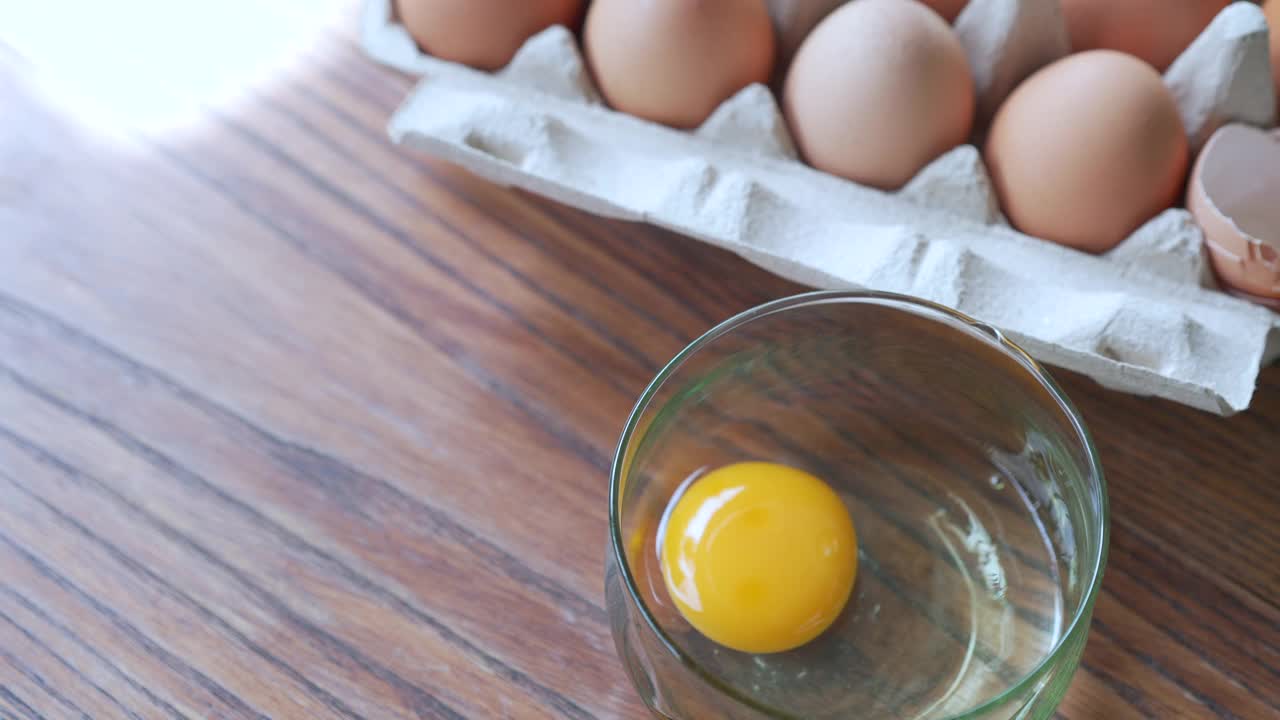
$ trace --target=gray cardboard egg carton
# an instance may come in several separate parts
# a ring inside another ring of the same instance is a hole
[[[530,39],[507,68],[492,75],[425,56],[393,18],[389,0],[370,0],[361,21],[365,50],[378,61],[422,78],[389,123],[390,136],[398,143],[454,162],[498,183],[522,188],[601,216],[646,222],[725,248],[781,276],[816,288],[893,290],[936,301],[994,325],[1041,361],[1082,373],[1113,389],[1165,398],[1224,415],[1248,408],[1260,367],[1280,356],[1280,315],[1216,290],[1198,227],[1181,208],[1162,213],[1105,256],[1088,255],[1019,233],[1003,219],[978,150],[968,144],[937,159],[899,192],[884,193],[812,169],[799,162],[774,96],[764,86],[751,86],[729,100],[696,132],[676,131],[610,110],[601,103],[570,31],[554,27]],[[1166,74],[1196,149],[1225,121],[1271,127],[1275,110],[1265,21],[1258,7],[1236,3],[1223,12]],[[980,124],[1030,69],[1063,55],[1068,48],[1057,0],[974,0],[955,23],[978,79]]]

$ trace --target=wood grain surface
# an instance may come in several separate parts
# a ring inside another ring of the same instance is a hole
[[[602,600],[608,461],[632,402],[663,362],[709,326],[752,305],[801,290],[727,254],[653,228],[600,219],[485,182],[444,164],[395,149],[384,137],[384,121],[412,85],[408,78],[373,65],[357,50],[350,13],[312,39],[298,60],[178,130],[104,131],[47,87],[35,61],[0,46],[0,718],[48,718],[646,718],[614,654]],[[1252,411],[1226,420],[1167,403],[1111,393],[1080,377],[1056,373],[1093,427],[1109,475],[1114,530],[1108,571],[1084,662],[1059,715],[1070,720],[1146,718],[1280,719],[1280,373],[1264,371]]]

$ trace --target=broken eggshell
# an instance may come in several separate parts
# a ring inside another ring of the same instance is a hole
[[[1280,131],[1266,132],[1246,125],[1234,124],[1225,126],[1216,132],[1206,145],[1191,176],[1186,204],[1203,230],[1213,266],[1223,284],[1269,305],[1280,306]]]

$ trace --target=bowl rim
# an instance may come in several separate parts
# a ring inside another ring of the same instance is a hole
[[[1097,551],[1091,559],[1092,577],[1071,621],[1054,646],[1037,665],[1001,693],[947,720],[974,720],[1025,692],[1041,681],[1089,630],[1092,612],[1101,587],[1109,548],[1110,521],[1107,485],[1095,443],[1078,410],[1041,364],[996,328],[943,305],[903,294],[878,291],[811,291],[767,302],[739,313],[715,325],[681,350],[662,368],[644,390],[629,415],[617,445],[611,466],[608,497],[610,550],[631,600],[667,652],[716,690],[769,717],[790,718],[785,713],[746,696],[698,664],[665,633],[645,603],[626,558],[619,508],[623,466],[641,417],[661,387],[691,357],[714,340],[750,322],[777,313],[819,304],[840,303],[872,304],[919,311],[959,323],[986,336],[1018,364],[1045,389],[1069,422],[1086,453],[1093,494],[1099,506]]]

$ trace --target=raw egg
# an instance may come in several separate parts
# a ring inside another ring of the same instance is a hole
[[[784,82],[784,108],[799,151],[813,167],[868,185],[886,189],[900,188],[931,160],[968,140],[975,113],[975,86],[964,49],[954,32],[939,15],[915,0],[857,0],[838,9],[819,24],[799,50]]]
[[[1232,0],[1061,0],[1074,52],[1098,49],[1110,49],[1128,53],[1144,60],[1161,71],[1165,70],[1196,38]]]
[[[754,653],[782,652],[806,644],[826,630],[840,614],[850,596],[857,570],[857,547],[854,526],[844,502],[826,483],[803,471],[778,464],[751,462],[725,466],[700,477],[678,498],[661,533],[660,560],[667,589],[679,611],[690,624],[710,640],[735,650]]]
[[[580,17],[585,0],[521,0],[517,3],[506,0],[396,0],[398,18],[423,51],[436,57],[486,70],[496,70],[506,65],[528,38],[547,28],[557,24],[573,27]]]
[[[1010,221],[1023,232],[1089,252],[1105,252],[1176,201],[1184,183],[1188,161],[1188,142],[1175,101],[1158,73],[1147,63],[1115,51],[1099,50],[1068,56],[1040,70],[1017,87],[995,114],[985,148],[985,159],[1002,206]]]
[[[590,5],[583,35],[585,54],[600,91],[611,107],[636,116],[683,129],[699,126],[725,100],[752,83],[767,83],[774,65],[776,40],[769,13],[762,0],[596,0]]]
[[[1199,156],[1189,184],[1187,205],[1204,232],[1207,249],[1217,275],[1223,284],[1275,307],[1280,307],[1280,131],[1270,133],[1243,125],[1226,125],[1213,135]]]

